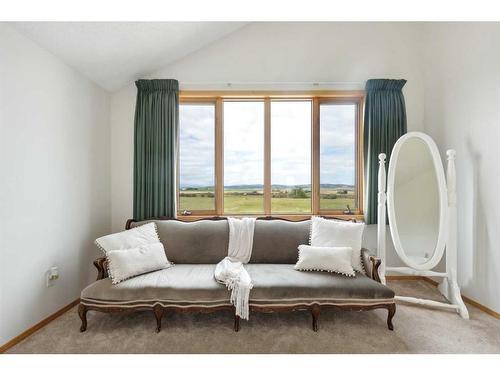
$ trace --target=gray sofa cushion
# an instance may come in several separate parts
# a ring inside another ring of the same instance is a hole
[[[170,261],[177,264],[202,264],[217,263],[227,255],[229,228],[226,220],[203,220],[195,222],[183,222],[175,220],[157,220],[156,222],[160,239],[166,250],[167,256]],[[255,228],[252,255],[249,263],[295,264],[298,258],[298,245],[309,244],[310,220],[299,222],[290,222],[283,220],[257,220]],[[366,249],[362,249],[362,263],[365,270],[371,275],[371,265],[368,259],[369,253]],[[152,221],[131,222],[132,228]]]
[[[220,220],[216,221],[208,220],[202,220],[194,222],[183,222],[175,220],[160,220],[156,221],[159,237],[165,248],[168,260],[174,263],[201,264],[217,263],[227,256],[228,243],[229,237],[229,228],[226,220]],[[144,221],[142,222],[133,222],[131,227],[135,227],[150,221]]]
[[[352,277],[320,272],[306,272],[294,270],[291,264],[249,264],[245,266],[251,276],[254,286],[250,294],[250,303],[255,305],[313,303],[313,302],[353,304],[388,300],[394,298],[394,292],[386,286],[376,282],[361,274]],[[157,302],[169,304],[198,303],[204,305],[229,304],[229,292],[223,285],[216,282],[213,276],[215,265],[209,264],[184,264],[132,278],[116,285],[112,285],[110,279],[104,279],[95,282],[83,290],[81,296],[84,303],[111,304],[122,301],[150,306]]]
[[[229,296],[227,288],[215,280],[214,276],[215,264],[178,264],[173,267],[145,274],[126,280],[119,284],[113,285],[109,278],[99,280],[90,285],[82,291],[81,296],[84,299],[111,301],[161,301],[184,302],[220,301],[229,303]]]
[[[250,295],[250,301],[289,300],[297,299],[304,300],[357,300],[390,299],[394,298],[394,292],[387,287],[359,273],[352,277],[325,272],[313,271],[298,271],[288,264],[249,264],[245,266],[251,278],[254,285]]]
[[[253,247],[250,262],[251,263],[296,264],[298,257],[298,246],[302,244],[309,244],[310,220],[299,222],[290,222],[283,220],[257,220],[255,226]]]
[[[183,222],[175,220],[157,220],[156,222],[160,239],[164,246],[169,260],[174,263],[202,264],[209,263],[217,263],[227,255],[229,228],[226,220],[202,220],[194,222]],[[266,263],[289,264],[296,263],[298,256],[298,245],[303,244],[308,244],[309,240],[310,220],[299,222],[290,222],[283,220],[256,220],[253,248],[250,263]],[[130,227],[137,227],[150,221],[133,222]]]

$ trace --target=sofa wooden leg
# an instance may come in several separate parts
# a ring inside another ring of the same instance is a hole
[[[392,321],[394,314],[395,316],[396,309],[396,305],[395,303],[388,306],[388,312],[387,323],[388,329],[392,331],[394,329]]]
[[[86,306],[80,303],[78,307],[78,314],[80,318],[82,323],[81,322],[80,332],[82,332],[86,331],[87,327],[87,320],[86,315],[88,310]]]
[[[234,317],[234,331],[237,332],[239,331],[240,327],[240,317],[235,314]]]
[[[317,332],[318,330],[318,320],[320,312],[320,305],[316,304],[311,307],[312,321],[312,327],[313,331]]]
[[[156,319],[157,325],[156,331],[158,334],[161,330],[161,320],[163,315],[163,311],[164,311],[161,305],[155,305],[153,309],[154,314]]]

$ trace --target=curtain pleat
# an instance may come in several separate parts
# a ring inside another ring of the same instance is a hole
[[[136,85],[138,90],[136,103],[134,131],[134,190],[133,215],[135,220],[142,220],[159,217],[175,217],[175,174],[178,138],[179,87],[178,81],[169,79],[159,80],[137,80]]]
[[[366,94],[364,124],[364,147],[365,193],[365,221],[368,225],[377,223],[378,189],[378,155],[384,152],[387,156],[387,163],[390,159],[390,155],[393,147],[398,138],[407,132],[407,124],[405,102],[402,89],[407,80],[372,79],[367,81],[366,86]]]

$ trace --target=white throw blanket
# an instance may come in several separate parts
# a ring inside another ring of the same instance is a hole
[[[249,297],[250,291],[253,287],[251,279],[248,273],[244,268],[243,263],[247,263],[250,259],[252,251],[255,222],[255,218],[244,218],[240,219],[228,217],[229,231],[229,235],[228,256],[218,263],[215,270],[215,279],[219,282],[225,284],[231,292],[230,301],[235,307],[236,315],[244,319],[249,319]]]

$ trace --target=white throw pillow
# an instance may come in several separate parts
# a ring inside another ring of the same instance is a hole
[[[136,248],[143,245],[161,242],[156,230],[156,223],[148,223],[131,229],[101,237],[95,240],[96,244],[107,254],[108,251],[115,250]]]
[[[365,224],[325,219],[320,217],[312,217],[311,222],[310,245],[316,247],[348,247],[352,248],[352,267],[357,271],[364,272],[361,261],[361,254],[362,240]]]
[[[113,250],[107,252],[108,268],[108,272],[113,284],[117,284],[126,279],[142,274],[170,267],[171,265],[167,259],[162,242],[157,243],[142,245],[136,248],[129,249]]]
[[[167,268],[172,265],[168,260],[163,246],[158,236],[155,223],[148,223],[135,228],[98,238],[95,242],[102,249],[106,256],[108,263],[108,273],[114,285],[126,279],[145,273]]]
[[[355,272],[351,264],[352,250],[350,247],[317,247],[305,245],[301,245],[298,247],[299,251],[299,259],[294,267],[296,270],[309,271],[325,271],[339,273],[350,277],[355,276]]]

